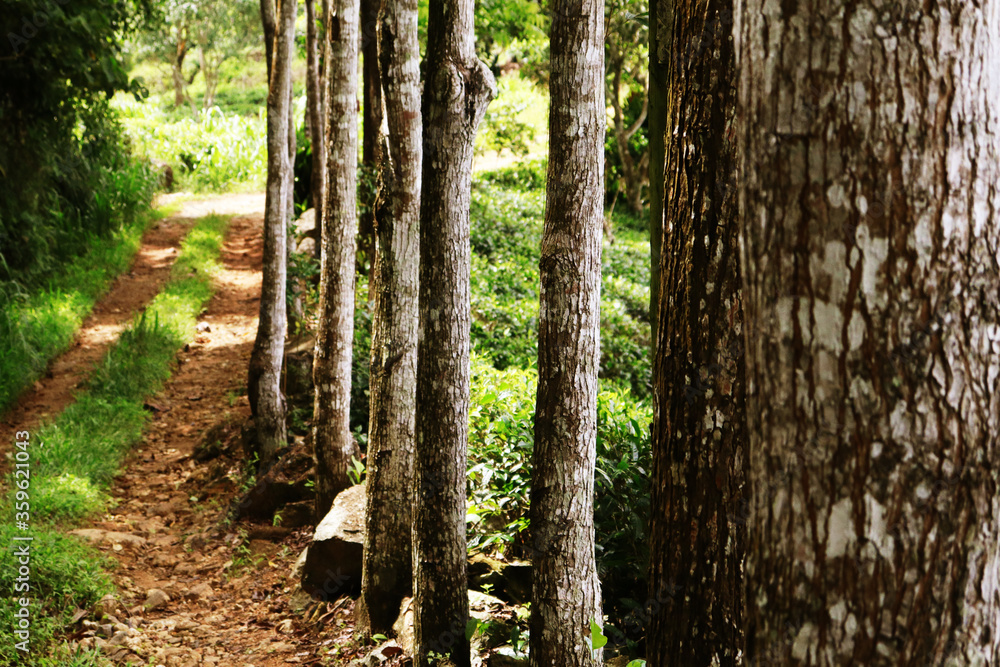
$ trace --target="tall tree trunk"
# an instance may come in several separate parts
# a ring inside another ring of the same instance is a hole
[[[322,210],[325,200],[325,187],[328,181],[326,174],[327,163],[326,152],[327,148],[324,139],[324,127],[326,116],[324,115],[322,87],[327,78],[321,75],[319,57],[320,48],[315,7],[317,0],[306,0],[307,46],[307,72],[306,76],[307,112],[311,150],[311,173],[310,190],[311,204],[315,211],[317,220],[322,219]],[[316,224],[316,240],[322,240],[321,224]],[[324,31],[326,28],[326,18],[324,17]],[[326,67],[328,63],[324,62],[322,66]],[[317,244],[318,249],[322,244]]]
[[[600,584],[596,572],[593,515],[593,484],[596,455],[596,404],[598,388],[599,327],[605,112],[603,3],[594,0],[555,0],[550,35],[551,68],[549,130],[550,144],[544,231],[541,245],[537,399],[530,512],[533,556],[530,655],[531,667],[589,667],[602,664],[602,650],[590,651],[583,640],[590,636],[590,622],[602,623]]]
[[[449,655],[457,667],[469,667],[470,649],[465,633],[468,616],[466,520],[466,482],[470,369],[470,274],[471,256],[469,219],[474,136],[497,89],[493,74],[474,54],[474,0],[430,0],[424,98],[424,149],[420,236],[420,332],[418,348],[418,392],[415,469],[416,502],[413,529],[415,608],[414,656],[417,667],[428,666],[428,652]]]
[[[248,393],[257,431],[261,468],[267,468],[274,462],[279,448],[286,444],[285,406],[280,384],[286,328],[286,306],[285,302],[287,254],[288,201],[291,169],[288,153],[288,131],[291,72],[294,44],[295,3],[290,0],[281,0],[277,22],[269,0],[261,0],[262,21],[267,35],[269,22],[274,39],[272,50],[274,59],[270,70],[267,116],[268,168],[265,208],[264,239],[264,260],[258,330],[250,361],[248,379]]]
[[[667,81],[668,96],[665,191],[658,338],[654,368],[654,405],[650,591],[647,657],[653,665],[688,667],[732,667],[743,664],[743,566],[746,529],[742,517],[747,449],[746,442],[742,323],[735,181],[736,153],[729,126],[734,122],[736,83],[728,0],[675,0],[673,9],[672,64]]]
[[[382,131],[383,108],[382,91],[380,78],[377,34],[378,26],[379,0],[361,0],[362,45],[363,71],[363,102],[364,116],[362,130],[362,163],[367,173],[375,173],[379,139]],[[369,266],[373,267],[375,262],[374,195],[362,201],[366,211],[361,217],[359,231],[359,248]],[[368,193],[367,188],[363,192]]]
[[[650,252],[650,297],[649,314],[654,355],[658,337],[658,328],[660,251],[664,226],[663,208],[664,190],[665,138],[668,94],[667,79],[671,48],[674,0],[649,0],[649,79],[648,94],[649,216]]]
[[[750,470],[753,498],[747,571],[748,611],[752,636],[748,659],[775,665],[994,665],[1000,663],[1000,502],[997,472],[1000,467],[1000,230],[993,215],[1000,207],[1000,1],[943,0],[932,3],[840,0],[822,3],[743,0],[738,21],[740,187],[751,445]]]
[[[359,8],[358,0],[335,0],[326,37],[330,45],[327,78],[329,85],[329,179],[323,228],[319,314],[314,362],[314,443],[316,459],[316,498],[317,516],[325,516],[338,492],[351,485],[347,471],[352,457],[359,453],[350,430],[349,422],[354,321],[354,291],[357,218],[356,192],[358,126],[357,119],[358,20]]]
[[[385,84],[385,107],[388,132],[379,149],[379,188],[375,213],[377,248],[369,294],[373,302],[366,526],[361,598],[358,612],[359,624],[373,633],[387,634],[397,616],[401,599],[412,593],[411,520],[412,516],[418,285],[422,137],[416,0],[385,1],[379,13],[379,56]]]

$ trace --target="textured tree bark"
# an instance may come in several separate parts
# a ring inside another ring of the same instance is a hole
[[[541,251],[538,374],[530,516],[533,557],[533,585],[530,626],[530,664],[534,667],[588,667],[602,664],[602,650],[589,650],[590,622],[603,624],[599,581],[596,572],[593,515],[593,480],[596,457],[596,400],[598,392],[600,261],[603,220],[603,180],[605,111],[603,4],[594,0],[555,0],[550,35],[551,68],[549,130],[550,141],[545,220]]]
[[[326,191],[325,220],[323,225],[319,312],[313,370],[315,391],[313,431],[316,460],[316,516],[325,516],[339,492],[351,485],[348,473],[351,457],[360,454],[349,425],[354,324],[355,266],[357,220],[356,191],[357,169],[358,119],[357,111],[359,0],[333,0],[326,38],[329,44],[327,75],[329,90],[328,138],[329,160],[327,167],[329,182]]]
[[[748,659],[778,665],[996,665],[1000,659],[1000,499],[997,494],[1000,447],[1000,230],[996,222],[1000,168],[1000,4],[996,0],[881,3],[876,1],[778,2],[742,0],[735,30],[740,82],[738,124],[745,312],[748,326],[747,361],[753,497],[747,570],[748,614],[753,634]]]
[[[326,117],[324,113],[322,88],[325,78],[321,75],[319,57],[320,49],[319,45],[320,39],[317,33],[315,4],[318,0],[305,0],[307,31],[307,71],[306,75],[307,111],[311,151],[311,202],[316,211],[316,220],[322,219],[322,208],[325,202],[325,188],[327,183],[326,168],[327,164],[326,151],[326,143],[324,139],[324,126]],[[322,225],[316,224],[316,241],[322,241]],[[324,17],[324,30],[326,26],[326,17]],[[321,243],[317,243],[317,248],[321,247]],[[323,66],[328,66],[324,61]]]
[[[465,634],[468,617],[466,518],[466,474],[470,380],[470,204],[474,136],[497,89],[492,72],[474,53],[474,0],[430,0],[423,105],[424,133],[423,187],[420,227],[420,324],[418,348],[415,477],[416,500],[413,527],[415,666],[429,666],[428,652],[449,655],[457,667],[470,666],[470,646]]]
[[[745,556],[744,483],[746,463],[745,384],[735,176],[736,154],[731,127],[735,116],[736,84],[731,34],[731,4],[725,0],[676,0],[673,7],[671,65],[667,81],[668,95],[664,211],[658,338],[654,367],[654,404],[650,590],[647,655],[652,665],[688,667],[731,667],[743,664],[743,561]]]
[[[658,335],[659,287],[660,253],[664,224],[663,214],[665,153],[664,140],[666,129],[667,101],[667,80],[669,56],[671,49],[673,0],[649,0],[649,73],[647,130],[649,145],[649,223],[650,245],[650,294],[649,315],[654,356]]]
[[[416,381],[417,312],[421,183],[422,132],[416,0],[384,1],[379,14],[378,44],[385,97],[387,135],[379,148],[379,188],[375,213],[377,252],[369,291],[373,304],[365,550],[361,595],[357,612],[360,626],[374,633],[388,634],[399,611],[400,600],[412,593],[412,560],[411,537]]]
[[[289,106],[291,98],[291,67],[294,45],[295,2],[284,0],[279,4],[277,22],[268,0],[261,0],[261,10],[266,36],[270,17],[274,37],[267,103],[268,174],[266,190],[264,236],[264,260],[258,330],[250,360],[248,378],[248,395],[257,431],[261,469],[266,469],[275,461],[278,449],[286,443],[285,408],[280,382],[286,327],[286,306],[285,301],[287,254],[288,200],[291,183],[291,165],[288,154],[288,138]]]

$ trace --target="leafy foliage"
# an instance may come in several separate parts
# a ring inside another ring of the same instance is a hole
[[[217,107],[207,110],[199,121],[188,117],[176,118],[155,106],[120,97],[114,101],[122,116],[122,121],[139,154],[171,165],[180,186],[197,191],[228,191],[261,187],[266,179],[266,121],[263,111],[254,117],[244,117],[234,114],[227,114]]]
[[[9,0],[0,14],[0,33],[8,37],[0,45],[0,121],[6,130],[0,135],[0,281],[31,282],[58,263],[83,251],[92,235],[109,235],[121,221],[121,216],[148,203],[146,187],[121,187],[118,179],[148,181],[128,156],[106,98],[117,90],[141,93],[141,86],[129,80],[123,65],[122,37],[134,32],[150,13],[146,0],[85,0],[77,1]]]

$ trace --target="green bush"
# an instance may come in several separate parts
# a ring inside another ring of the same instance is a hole
[[[544,215],[544,191],[537,185],[543,162],[520,167],[479,174],[473,190],[471,220],[472,271],[471,275],[472,333],[472,350],[492,360],[497,369],[535,367],[537,356],[538,295],[540,246]],[[651,376],[648,310],[649,243],[645,233],[624,229],[617,233],[614,243],[603,245],[602,260],[601,346],[600,376],[607,385],[628,389],[639,398],[649,397]],[[524,188],[514,188],[513,183],[525,184]]]
[[[262,188],[266,179],[266,118],[263,110],[259,110],[256,116],[250,117],[226,113],[216,106],[202,113],[199,120],[167,113],[151,102],[142,103],[120,95],[114,101],[121,115],[123,124],[139,154],[170,165],[177,180],[177,188],[214,192]]]

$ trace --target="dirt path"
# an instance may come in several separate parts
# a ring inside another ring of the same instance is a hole
[[[180,213],[158,223],[146,236],[133,269],[118,280],[85,323],[71,349],[52,363],[49,373],[6,415],[2,441],[9,444],[13,429],[32,428],[47,415],[58,415],[130,318],[163,287],[183,236],[195,218],[211,213],[234,214],[224,244],[215,294],[199,322],[208,327],[179,355],[177,368],[163,391],[146,403],[153,414],[144,441],[133,449],[113,487],[114,508],[75,531],[119,562],[113,573],[120,592],[88,613],[81,611],[68,639],[85,647],[99,646],[114,663],[173,666],[269,667],[292,664],[346,664],[348,657],[321,656],[334,646],[350,642],[349,603],[311,608],[323,622],[310,624],[291,611],[290,604],[301,611],[311,602],[295,588],[290,569],[311,534],[311,529],[293,530],[229,522],[229,511],[238,495],[243,465],[239,431],[250,414],[244,388],[247,365],[256,330],[261,275],[263,195],[236,195],[182,203]],[[228,451],[198,463],[191,456],[200,443],[219,441]]]
[[[259,195],[239,195],[196,200],[181,203],[178,213],[156,223],[145,233],[131,269],[117,278],[83,323],[69,349],[51,362],[45,375],[21,395],[19,399],[7,412],[0,423],[0,477],[6,474],[8,463],[5,455],[13,443],[15,430],[33,430],[48,417],[57,415],[73,398],[74,393],[84,382],[135,313],[140,312],[162,288],[169,275],[183,238],[196,219],[219,209],[248,212],[258,207]],[[170,204],[178,195],[159,198],[157,205]]]

